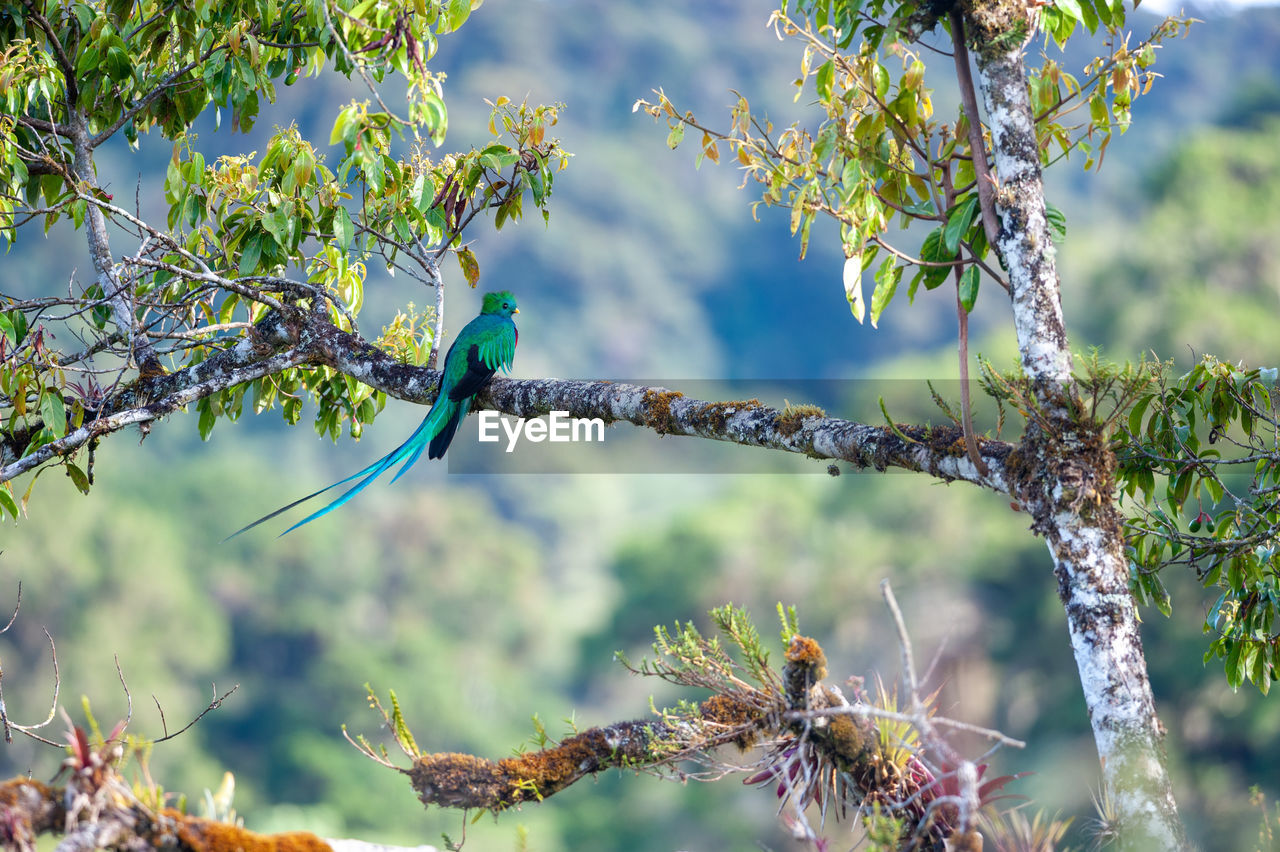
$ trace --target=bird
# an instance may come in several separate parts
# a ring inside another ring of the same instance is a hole
[[[403,465],[390,482],[394,482],[415,464],[425,449],[429,459],[441,459],[448,448],[462,419],[467,415],[474,397],[500,368],[509,374],[518,340],[518,331],[512,318],[519,311],[515,297],[508,291],[485,293],[480,313],[463,327],[448,350],[444,362],[439,393],[431,408],[416,430],[396,449],[359,471],[259,518],[224,539],[229,540],[300,504],[356,479],[357,483],[325,506],[285,530],[281,536],[325,515],[349,501],[389,468],[403,460]]]

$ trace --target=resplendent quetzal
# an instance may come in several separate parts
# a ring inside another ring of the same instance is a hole
[[[385,456],[360,471],[278,509],[247,525],[227,538],[232,538],[306,501],[357,478],[361,480],[324,507],[291,526],[283,535],[328,513],[346,503],[389,468],[403,460],[404,464],[393,478],[392,483],[405,473],[426,449],[429,459],[441,458],[450,444],[461,421],[468,413],[473,397],[499,369],[509,373],[519,335],[511,316],[519,312],[514,296],[508,291],[485,293],[480,314],[463,327],[446,354],[439,395],[420,425],[405,442]]]

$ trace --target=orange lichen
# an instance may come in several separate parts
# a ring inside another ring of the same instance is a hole
[[[819,681],[826,677],[827,671],[825,654],[816,640],[807,637],[796,635],[791,640],[786,651],[786,660],[793,665],[803,666],[812,671],[814,681]]]
[[[659,391],[651,389],[645,392],[642,403],[645,416],[645,422],[660,434],[667,434],[673,432],[674,423],[670,409],[672,401],[683,397],[683,393],[672,391]]]
[[[493,802],[503,802],[507,784],[494,762],[466,754],[444,753],[421,756],[408,772],[413,786],[424,804],[436,804],[446,807],[494,807]]]
[[[35,837],[43,833],[62,830],[65,821],[64,792],[61,788],[55,789],[37,781],[19,778],[0,783],[0,844],[8,848],[34,848]]]
[[[173,809],[165,809],[159,813],[152,827],[154,846],[172,845],[161,842],[169,837],[176,837],[180,848],[194,852],[332,852],[332,848],[318,836],[308,832],[286,832],[275,834],[259,834],[233,824],[194,817]]]
[[[787,662],[783,670],[783,682],[787,705],[796,708],[806,708],[810,706],[810,689],[824,678],[827,672],[825,655],[817,642],[810,638],[797,635],[792,638],[786,651]]]
[[[766,407],[757,399],[732,401],[709,403],[696,408],[688,414],[690,424],[697,428],[706,429],[718,433],[723,431],[729,417],[734,414],[741,412],[761,409]]]

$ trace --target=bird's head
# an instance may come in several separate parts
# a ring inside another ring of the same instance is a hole
[[[501,291],[484,294],[481,314],[497,314],[508,318],[519,312],[516,300],[511,291]]]

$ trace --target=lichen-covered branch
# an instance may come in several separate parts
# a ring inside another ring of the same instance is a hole
[[[1013,446],[1004,441],[980,439],[978,445],[986,471],[981,473],[968,456],[960,427],[876,426],[825,416],[806,416],[794,410],[780,411],[753,400],[710,402],[689,398],[674,390],[604,381],[495,378],[479,396],[472,410],[492,409],[518,417],[536,417],[557,409],[576,417],[600,418],[609,423],[625,422],[663,434],[697,437],[808,455],[815,459],[844,462],[881,471],[893,467],[926,473],[947,481],[960,480],[976,483],[1001,493],[1011,493],[1005,466]],[[154,421],[211,394],[296,366],[327,366],[397,398],[426,405],[435,400],[440,372],[401,362],[354,334],[341,329],[315,314],[292,310],[287,316],[272,312],[235,346],[175,373],[141,378],[85,416],[83,424],[63,438],[26,455],[14,438],[0,439],[0,483],[74,451],[95,438],[132,425]]]
[[[979,439],[979,449],[989,472],[983,476],[967,456],[960,427],[874,426],[832,417],[801,415],[768,407],[755,400],[709,402],[686,397],[677,390],[596,380],[531,379],[523,380],[496,378],[477,397],[472,410],[488,409],[519,417],[538,417],[556,409],[574,417],[602,419],[607,423],[625,422],[663,434],[705,438],[808,455],[816,459],[848,462],[861,469],[884,470],[891,467],[923,472],[942,479],[974,482],[1002,493],[1010,492],[1004,469],[1013,445],[1003,441]],[[325,364],[389,394],[425,404],[434,399],[439,374],[401,363],[346,332],[330,327],[317,340]]]
[[[250,339],[245,339],[235,347],[175,373],[143,378],[117,396],[108,401],[97,412],[87,412],[84,422],[62,438],[25,455],[12,439],[0,439],[0,476],[0,483],[14,478],[56,458],[73,452],[95,439],[133,425],[148,424],[216,392],[306,363],[307,357],[303,348],[293,347],[263,356]]]
[[[640,769],[666,766],[690,752],[716,744],[717,731],[724,729],[715,716],[724,711],[719,702],[706,702],[711,705],[704,725],[689,721],[673,725],[660,720],[634,720],[591,729],[565,739],[555,747],[494,761],[465,754],[450,753],[422,755],[406,773],[423,804],[466,809],[477,808],[499,811],[528,801],[539,801],[562,790],[581,779],[609,769]]]
[[[402,770],[425,805],[497,811],[546,798],[591,775],[613,768],[664,772],[686,779],[717,779],[734,772],[746,775],[744,783],[769,787],[791,812],[798,838],[818,839],[804,812],[812,803],[838,820],[852,815],[916,848],[929,848],[947,836],[957,841],[973,838],[979,814],[1012,776],[980,781],[986,765],[936,759],[942,741],[923,742],[916,734],[920,719],[885,707],[893,702],[882,691],[879,702],[870,700],[855,684],[851,699],[825,681],[826,657],[814,638],[792,635],[780,674],[769,670],[755,631],[741,611],[728,606],[711,612],[726,642],[705,639],[690,624],[674,633],[660,629],[655,649],[662,657],[633,671],[712,691],[716,694],[697,705],[685,704],[650,720],[628,721],[580,732],[551,747],[495,761],[464,754],[416,754],[412,766]],[[730,743],[743,752],[758,746],[754,760],[726,764],[713,756],[714,751]],[[740,667],[723,649],[735,643],[745,658]],[[932,713],[926,701],[917,708],[922,716]],[[385,763],[365,742],[365,753]],[[400,735],[402,749],[412,735]]]

